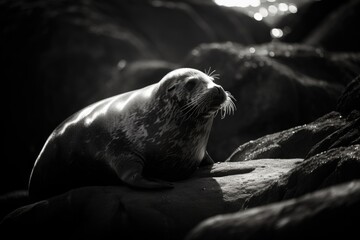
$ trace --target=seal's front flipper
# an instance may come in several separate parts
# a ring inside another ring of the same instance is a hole
[[[117,160],[115,164],[112,164],[115,170],[117,175],[121,180],[123,182],[131,187],[149,189],[156,189],[173,188],[173,184],[165,181],[157,180],[151,181],[146,179],[142,176],[143,168],[143,161],[139,156],[127,154],[126,157],[122,157],[122,158]]]

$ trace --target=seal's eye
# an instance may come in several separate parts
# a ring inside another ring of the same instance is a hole
[[[168,92],[169,92],[175,89],[175,85],[172,86],[168,88]]]
[[[187,81],[185,85],[185,88],[189,91],[190,91],[196,86],[197,80],[195,79],[191,79]]]

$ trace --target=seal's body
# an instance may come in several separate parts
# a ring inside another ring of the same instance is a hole
[[[144,88],[122,94],[94,103],[71,116],[56,128],[46,142],[36,161],[30,177],[29,188],[29,195],[36,198],[44,198],[61,193],[73,188],[90,185],[114,185],[124,183],[133,187],[146,188],[161,188],[172,187],[171,183],[163,180],[172,181],[186,178],[197,169],[202,161],[209,163],[213,162],[206,152],[206,147],[215,113],[220,110],[226,111],[233,110],[234,106],[229,93],[224,91],[220,86],[214,83],[212,77],[194,69],[178,69],[169,73],[159,82]]]

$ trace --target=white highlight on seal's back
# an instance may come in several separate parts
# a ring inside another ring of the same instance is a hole
[[[74,119],[67,122],[63,125],[59,131],[60,134],[63,134],[68,127],[76,123],[82,119],[87,116],[97,107],[103,103],[103,101],[101,101],[96,103],[95,103],[91,105],[80,111]]]
[[[86,117],[84,122],[85,126],[89,126],[98,116],[106,114],[108,110],[114,101],[115,102],[117,100],[114,96],[113,99],[112,99],[97,111],[92,112],[94,113],[89,113],[89,116]]]
[[[121,102],[116,105],[117,110],[121,111],[122,110],[126,107],[129,102],[131,102],[132,99],[140,97],[141,98],[150,98],[155,87],[155,84],[145,87],[139,91],[136,90],[132,92],[130,92],[130,94],[127,99]]]

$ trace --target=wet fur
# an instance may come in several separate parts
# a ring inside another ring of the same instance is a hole
[[[207,75],[194,69],[179,69],[168,74],[159,82],[144,88],[115,96],[93,104],[76,113],[57,127],[47,141],[37,159],[32,172],[29,185],[30,195],[45,197],[61,193],[72,188],[89,185],[96,185],[121,184],[114,169],[129,167],[125,160],[136,158],[144,167],[142,173],[145,177],[172,181],[186,178],[194,172],[206,156],[206,147],[214,117],[220,111],[222,117],[235,111],[235,106],[232,95],[213,82],[217,76],[212,72]],[[189,81],[195,82],[194,86],[190,92],[184,89],[190,89]]]

